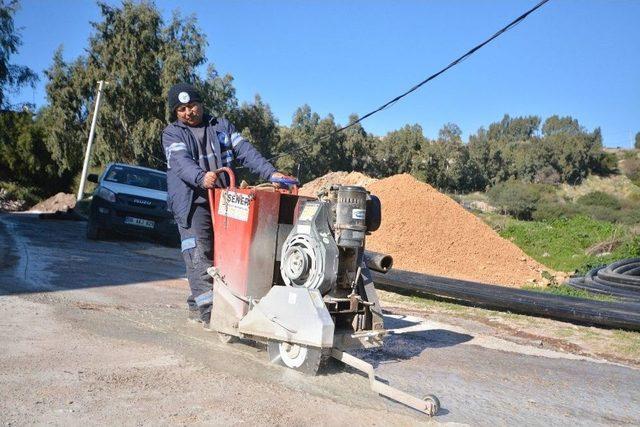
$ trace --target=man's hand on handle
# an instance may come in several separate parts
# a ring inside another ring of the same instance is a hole
[[[280,172],[275,172],[270,176],[270,181],[275,185],[279,187],[290,187],[294,185],[299,185],[298,181],[295,177],[286,175]]]
[[[203,180],[202,186],[207,189],[211,189],[215,187],[215,185],[217,178],[217,174],[214,172],[206,172],[205,176]]]

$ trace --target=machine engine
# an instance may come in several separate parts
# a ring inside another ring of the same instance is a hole
[[[374,290],[364,260],[365,239],[366,235],[378,229],[381,222],[381,206],[378,198],[368,193],[363,187],[353,186],[333,186],[320,194],[318,200],[309,200],[303,204],[296,222],[281,249],[280,272],[284,285],[319,290],[336,325],[336,332],[343,329],[351,335],[356,332],[370,330],[382,329],[382,317]]]

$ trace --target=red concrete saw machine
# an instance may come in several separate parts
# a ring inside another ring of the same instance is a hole
[[[230,186],[208,191],[214,231],[214,264],[208,271],[213,278],[213,299],[211,327],[224,343],[244,338],[266,344],[268,356],[272,362],[313,375],[318,372],[322,361],[333,357],[367,374],[373,391],[430,415],[436,415],[440,406],[438,399],[431,395],[420,399],[389,386],[376,378],[372,365],[347,353],[348,350],[382,346],[385,333],[383,314],[371,277],[370,268],[385,272],[392,264],[389,256],[367,256],[364,249],[366,235],[378,229],[381,221],[381,206],[378,198],[357,186],[332,186],[315,198],[299,196],[295,185],[286,190],[271,184],[240,188],[236,186],[235,176],[229,168],[221,168],[218,173],[227,172]]]

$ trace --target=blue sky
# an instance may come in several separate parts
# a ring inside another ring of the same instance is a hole
[[[323,117],[331,112],[339,123],[346,124],[349,113],[365,114],[447,64],[538,2],[514,0],[401,0],[215,1],[185,2],[156,1],[166,19],[178,8],[184,16],[194,13],[209,42],[207,57],[221,72],[233,74],[239,101],[251,101],[257,92],[269,104],[281,124],[288,125],[296,108],[306,103]],[[545,117],[554,114],[571,115],[589,130],[601,126],[606,147],[631,147],[635,133],[640,131],[640,0],[551,0],[548,4],[474,56],[385,111],[362,122],[366,130],[380,136],[405,124],[420,123],[427,137],[434,137],[445,122],[459,124],[465,136],[509,113],[513,116],[533,114]],[[15,19],[24,43],[12,62],[28,66],[40,73],[50,65],[54,49],[63,44],[65,59],[71,60],[84,53],[91,30],[90,22],[101,19],[95,2],[76,0],[23,0]],[[26,101],[41,106],[46,102],[44,91],[45,79],[43,75],[35,90],[27,88],[12,97],[12,102]]]

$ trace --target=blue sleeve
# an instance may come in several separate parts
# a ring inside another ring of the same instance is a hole
[[[190,185],[196,187],[201,187],[204,179],[205,172],[193,159],[188,146],[183,140],[177,130],[170,125],[163,131],[162,138],[162,142],[167,162],[167,169],[173,171],[181,180]]]
[[[252,172],[258,175],[265,180],[269,180],[272,174],[278,170],[266,159],[259,152],[244,136],[236,131],[234,126],[231,123],[227,122],[226,127],[226,131],[231,140],[234,153],[236,159],[241,165],[246,167]]]

